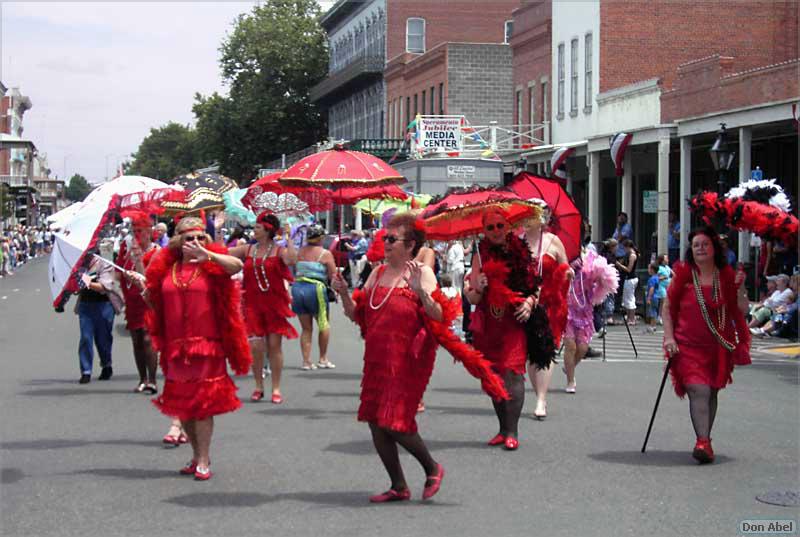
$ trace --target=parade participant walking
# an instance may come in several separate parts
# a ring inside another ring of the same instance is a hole
[[[80,331],[79,358],[81,371],[80,384],[90,383],[94,350],[93,346],[97,346],[100,362],[102,368],[98,380],[109,380],[113,373],[112,363],[113,325],[116,312],[122,308],[122,300],[113,290],[114,281],[113,267],[96,257],[90,255],[91,261],[87,269],[80,277],[78,299],[75,306],[75,313],[79,315]]]
[[[281,381],[283,364],[282,337],[293,339],[298,337],[296,330],[287,320],[296,315],[290,308],[291,300],[285,284],[294,280],[287,266],[296,264],[297,254],[293,240],[287,240],[287,247],[277,246],[274,239],[280,230],[280,220],[268,210],[258,216],[254,229],[255,244],[238,246],[230,250],[230,254],[243,261],[244,311],[253,360],[253,370],[255,389],[251,396],[251,401],[260,401],[265,397],[263,368],[265,349],[271,370],[271,403],[282,404]],[[288,228],[285,236],[290,237]]]
[[[301,369],[307,371],[318,368],[334,368],[335,364],[328,360],[327,353],[330,335],[328,285],[333,274],[337,272],[333,254],[320,245],[324,235],[324,229],[320,226],[313,226],[308,229],[306,237],[307,245],[302,247],[297,253],[296,280],[292,287],[292,309],[298,316],[302,328],[300,343],[303,362]],[[319,332],[318,339],[320,356],[317,365],[311,361],[311,353],[314,319],[316,319]]]
[[[334,280],[334,288],[342,297],[345,314],[358,324],[365,340],[364,367],[358,419],[369,423],[374,445],[391,479],[391,489],[370,498],[371,502],[378,503],[408,500],[411,496],[399,459],[397,445],[403,446],[423,467],[426,477],[422,499],[429,499],[439,491],[444,473],[444,467],[434,460],[418,432],[416,421],[417,406],[422,397],[432,372],[438,340],[474,375],[482,379],[483,388],[495,397],[507,397],[499,381],[480,354],[462,344],[448,328],[457,313],[458,305],[447,300],[438,288],[431,268],[413,261],[425,239],[424,229],[411,213],[395,215],[390,221],[383,236],[386,263],[372,272],[363,290],[357,290],[351,298],[347,291],[347,284],[338,272]]]
[[[731,382],[734,365],[746,365],[750,363],[750,335],[744,316],[748,304],[743,272],[735,273],[733,268],[727,265],[718,236],[712,228],[706,227],[692,232],[689,236],[690,247],[686,254],[686,262],[674,265],[675,275],[670,286],[663,310],[664,337],[663,349],[670,362],[670,372],[676,394],[681,398],[688,393],[690,415],[697,439],[692,456],[700,463],[710,463],[715,459],[710,436],[715,420],[718,402],[718,392]]]
[[[573,263],[575,275],[571,282],[568,294],[568,312],[566,328],[564,333],[563,370],[567,378],[566,393],[576,393],[575,371],[577,366],[586,355],[595,330],[594,323],[594,307],[603,303],[608,295],[616,292],[618,284],[616,270],[607,263],[604,257],[600,256],[593,250],[589,250],[584,253],[581,263]]]
[[[565,249],[560,239],[544,229],[549,215],[546,209],[540,218],[531,218],[525,221],[524,226],[526,240],[531,252],[533,271],[540,281],[541,293],[539,297],[539,306],[534,313],[535,317],[543,316],[552,336],[552,349],[548,338],[539,342],[545,346],[528,350],[529,356],[545,355],[552,361],[561,343],[562,336],[567,324],[567,295],[570,282],[575,272],[569,267]],[[537,402],[533,414],[536,419],[545,419],[547,415],[547,405],[546,398],[552,375],[553,369],[548,365],[544,367],[533,367],[529,364],[528,370],[537,398]]]
[[[122,215],[132,220],[133,240],[123,242],[117,260],[118,264],[127,270],[123,273],[119,273],[120,283],[125,304],[125,314],[127,327],[131,335],[134,357],[140,381],[134,391],[138,393],[146,392],[152,394],[157,393],[156,377],[157,359],[147,332],[145,322],[146,305],[141,294],[144,289],[144,273],[158,247],[152,240],[152,222],[148,214],[138,211],[131,211]]]
[[[148,325],[154,348],[160,352],[160,362],[165,378],[163,392],[153,402],[164,414],[180,420],[187,432],[193,451],[193,458],[179,473],[194,476],[198,481],[211,478],[209,453],[215,415],[237,410],[241,405],[236,393],[236,386],[228,375],[225,362],[226,357],[235,374],[246,374],[251,363],[240,307],[240,291],[230,276],[241,270],[241,260],[227,254],[224,247],[212,243],[201,218],[185,217],[176,225],[176,236],[171,239],[169,245],[156,254],[146,272],[147,284],[145,298],[153,309],[153,315],[147,317]]]
[[[491,446],[503,445],[507,450],[515,450],[519,447],[518,424],[524,402],[524,379],[526,359],[529,353],[526,329],[526,324],[538,302],[537,296],[538,286],[532,268],[531,257],[526,242],[512,234],[505,213],[499,209],[492,209],[483,214],[483,225],[486,239],[479,245],[480,264],[474,264],[465,284],[465,293],[470,303],[478,305],[472,316],[471,328],[475,346],[492,362],[494,370],[502,377],[510,399],[506,401],[493,401],[494,408],[499,424],[499,432],[487,442]],[[518,305],[500,297],[500,290],[507,290],[509,295],[516,294],[520,299]]]

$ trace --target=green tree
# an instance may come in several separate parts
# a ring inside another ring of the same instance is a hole
[[[65,191],[65,194],[68,199],[74,202],[83,201],[86,197],[93,189],[92,185],[86,180],[86,178],[79,174],[74,174],[70,179]]]
[[[167,181],[178,175],[188,173],[199,167],[203,167],[203,162],[200,158],[197,133],[193,128],[176,123],[171,122],[161,127],[151,129],[149,134],[141,143],[136,153],[132,155],[133,161],[127,166],[123,165],[126,174],[144,176]]]
[[[318,142],[325,132],[325,124],[317,108],[309,99],[309,90],[326,76],[328,55],[325,32],[319,24],[320,9],[316,0],[266,0],[253,8],[251,12],[237,17],[232,31],[222,42],[220,63],[223,81],[230,89],[226,97],[215,93],[208,97],[197,94],[193,110],[197,119],[197,129],[206,160],[218,160],[223,173],[242,180],[250,178],[258,165]]]

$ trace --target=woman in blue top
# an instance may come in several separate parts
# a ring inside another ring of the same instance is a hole
[[[319,226],[313,226],[307,230],[306,238],[307,244],[298,251],[295,282],[292,287],[292,309],[298,316],[302,329],[300,340],[303,363],[301,370],[308,371],[319,368],[335,368],[334,364],[328,360],[327,355],[330,334],[327,286],[336,269],[335,262],[332,253],[320,245],[325,231]],[[313,318],[316,318],[319,330],[318,340],[320,352],[319,362],[315,365],[311,360],[311,351],[313,331]]]

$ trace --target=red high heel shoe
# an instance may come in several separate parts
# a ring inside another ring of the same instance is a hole
[[[519,445],[519,443],[518,439],[508,436],[510,437],[506,437],[504,444],[504,448],[507,450],[512,451],[518,449]]]
[[[691,455],[701,464],[706,464],[714,462],[714,453],[711,444],[711,438],[698,438],[695,446]]]
[[[178,471],[182,475],[192,475],[196,473],[197,467],[197,460],[193,459]]]
[[[271,402],[274,404],[281,404],[285,401],[284,400],[281,394],[273,394],[271,398]]]
[[[381,503],[403,501],[410,500],[411,496],[410,490],[406,489],[399,491],[392,489],[390,489],[385,492],[377,495],[372,496],[368,499],[372,503]]]
[[[503,434],[499,433],[489,440],[487,445],[490,446],[496,446],[504,444],[506,440],[506,438]]]
[[[441,482],[445,473],[443,466],[439,463],[437,474],[434,476],[428,476],[426,482],[430,482],[430,485],[426,485],[423,492],[422,499],[425,500],[432,498],[439,490],[441,486]]]
[[[263,399],[264,399],[264,391],[262,390],[254,390],[252,394],[250,400],[253,402],[257,402]]]
[[[210,479],[214,475],[211,471],[209,466],[205,468],[200,468],[198,465],[194,474],[194,479],[200,481],[206,481]]]

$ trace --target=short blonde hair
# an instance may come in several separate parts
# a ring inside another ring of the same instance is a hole
[[[193,228],[201,229],[207,243],[212,242],[212,238],[205,232],[205,225],[202,219],[194,216],[183,217],[177,224],[176,223],[174,236],[169,240],[168,247],[175,252],[180,252],[184,242],[183,237],[183,233]]]

